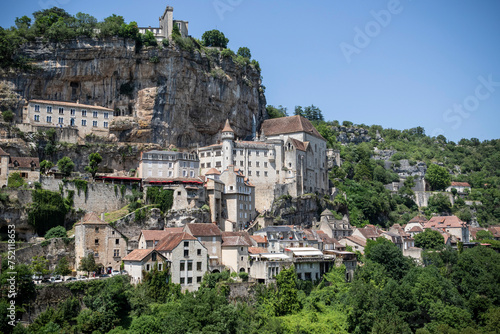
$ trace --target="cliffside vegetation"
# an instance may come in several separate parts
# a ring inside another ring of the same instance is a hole
[[[252,287],[249,295],[234,299],[229,294],[232,282],[241,280],[227,272],[205,275],[200,289],[196,292],[180,293],[180,286],[168,282],[168,273],[154,270],[147,274],[142,284],[131,286],[125,276],[117,276],[103,280],[81,281],[65,284],[71,293],[64,301],[48,308],[26,329],[18,325],[16,333],[221,333],[416,333],[420,334],[457,333],[496,333],[500,327],[500,254],[481,246],[460,252],[450,249],[424,254],[426,266],[417,265],[403,255],[397,247],[385,238],[368,242],[363,266],[358,268],[353,283],[345,283],[345,267],[333,268],[320,282],[298,281],[293,267],[281,271],[276,278],[276,284],[268,286],[257,284]],[[18,303],[27,309],[33,297],[34,286],[24,286]],[[0,329],[6,333],[13,331],[7,324],[7,303],[0,303]],[[4,273],[2,283],[8,277]]]

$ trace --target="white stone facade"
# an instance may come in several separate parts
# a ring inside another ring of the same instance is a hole
[[[143,152],[141,154],[138,170],[138,177],[143,179],[154,178],[162,179],[173,178],[197,178],[199,175],[199,160],[196,155],[192,153],[171,151],[165,151],[151,150],[153,151]]]
[[[159,27],[139,27],[139,32],[143,34],[147,31],[151,31],[155,36],[158,42],[160,42],[164,39],[168,39],[172,34],[174,25],[178,27],[182,37],[188,37],[188,21],[178,20],[173,20],[173,7],[167,6],[163,14],[159,19]]]

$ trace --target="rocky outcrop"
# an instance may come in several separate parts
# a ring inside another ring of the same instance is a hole
[[[337,141],[343,144],[347,144],[351,143],[358,144],[364,142],[368,142],[372,140],[372,137],[368,135],[368,130],[352,126],[351,127],[339,126],[335,127],[335,126],[331,129],[337,133],[338,133],[337,137]]]
[[[238,138],[251,135],[253,119],[258,126],[266,116],[265,107],[266,103],[261,86],[260,71],[253,65],[242,66],[233,62],[232,58],[213,53],[209,55],[202,50],[183,51],[173,43],[168,47],[137,48],[133,40],[118,38],[98,39],[80,38],[63,43],[51,43],[40,40],[22,46],[21,54],[34,60],[32,64],[39,69],[34,72],[17,73],[9,72],[0,73],[0,79],[5,85],[14,87],[14,92],[24,99],[45,99],[77,102],[108,107],[127,117],[116,117],[111,125],[111,130],[119,141],[156,143],[164,146],[172,144],[178,147],[213,144],[217,139],[218,133],[227,117]]]
[[[210,212],[204,209],[192,208],[193,209],[175,210],[169,210],[165,217],[166,223],[166,227],[182,227],[189,223],[206,223],[210,222]]]

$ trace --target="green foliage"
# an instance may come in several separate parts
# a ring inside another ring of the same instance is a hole
[[[2,114],[3,120],[6,122],[12,122],[14,119],[14,113],[10,110],[5,110],[7,111],[3,111]]]
[[[420,233],[415,236],[415,246],[422,248],[425,250],[440,250],[444,248],[444,238],[438,231],[429,229],[425,229],[424,232]]]
[[[146,46],[157,46],[158,44],[155,36],[154,33],[148,30],[147,29],[146,33],[141,36],[141,40],[143,45]],[[168,40],[164,39],[163,40],[162,43],[163,45],[168,46]],[[164,41],[167,41],[167,45],[165,45],[165,42],[163,42]]]
[[[155,64],[159,63],[160,61],[159,57],[157,56],[152,56],[151,58],[150,56],[149,62]]]
[[[93,252],[91,252],[86,256],[82,258],[81,257],[80,263],[78,269],[80,271],[86,271],[87,273],[88,274],[97,270],[97,265],[96,265]]]
[[[428,208],[427,208],[429,213],[448,214],[452,213],[451,212],[452,206],[449,197],[445,194],[439,193],[430,197],[428,203]]]
[[[274,306],[276,316],[281,316],[294,313],[300,310],[301,306],[298,297],[298,292],[296,282],[296,276],[295,269],[293,266],[289,268],[281,270],[276,279],[277,288],[275,305]]]
[[[49,229],[45,235],[45,239],[48,240],[54,238],[60,238],[67,237],[66,228],[65,230],[64,226],[56,226],[50,229]]]
[[[49,261],[43,256],[34,256],[30,265],[30,269],[33,273],[38,274],[45,275],[49,273]]]
[[[89,156],[89,162],[87,166],[85,167],[85,171],[90,172],[93,178],[94,178],[98,170],[98,167],[101,162],[102,162],[102,158],[99,153],[95,152],[96,153],[91,153]]]
[[[380,237],[375,241],[371,240],[367,240],[367,244],[365,248],[365,255],[367,259],[382,265],[385,269],[389,277],[396,280],[402,279],[413,264],[409,258],[403,256],[402,251],[393,243],[384,237]]]
[[[163,213],[168,212],[172,206],[173,202],[173,190],[169,189],[162,189],[158,187],[148,187],[146,194],[146,199],[148,203],[157,205]]]
[[[41,189],[35,189],[32,193],[33,202],[28,212],[28,219],[39,235],[44,235],[51,228],[57,226],[63,226],[65,222],[65,215],[69,212],[70,208],[69,204],[59,193]]]
[[[269,118],[273,119],[274,118],[286,117],[288,116],[287,112],[287,108],[280,105],[277,107],[275,107],[271,105],[267,105],[266,108]]]
[[[74,169],[75,165],[71,159],[68,157],[66,156],[62,158],[57,162],[57,166],[60,172],[64,174],[62,175],[69,176],[70,176]]]
[[[164,39],[162,40],[162,44],[164,47],[168,47],[169,45],[169,40],[168,39]]]
[[[251,57],[251,53],[249,48],[245,47],[240,47],[237,52],[237,56],[240,56],[244,58],[250,59]]]
[[[235,57],[235,52],[230,49],[226,48],[221,51],[221,56],[224,57]]]
[[[446,168],[435,164],[431,164],[428,168],[425,175],[425,179],[430,185],[433,190],[445,190],[451,183],[451,177]]]
[[[480,230],[476,232],[476,239],[479,240],[483,240],[487,239],[491,240],[493,239],[493,235],[490,231],[486,230]]]
[[[121,37],[137,40],[141,38],[139,35],[140,35],[138,26],[136,22],[133,21],[128,24],[122,23],[119,30],[118,35]],[[148,38],[147,42],[149,43],[151,42]]]
[[[230,40],[226,38],[223,33],[218,30],[214,29],[213,30],[207,31],[203,33],[202,38],[202,42],[204,46],[213,47],[219,47],[226,48],[229,41]]]
[[[40,162],[40,171],[41,173],[45,173],[49,171],[54,165],[51,161],[47,160],[42,160],[44,161]]]
[[[324,116],[323,118],[322,112],[319,108],[313,105],[302,108],[304,107],[300,106],[296,106],[295,108],[294,115],[299,115],[304,117],[310,121],[324,121]]]
[[[18,188],[24,185],[25,183],[24,179],[21,177],[19,173],[15,172],[9,174],[8,179],[7,186],[10,188]]]
[[[104,21],[99,23],[98,26],[99,31],[100,29],[99,36],[100,37],[107,37],[118,36],[120,32],[120,30],[123,24],[125,24],[123,17],[114,14],[104,19]]]
[[[191,52],[195,49],[195,45],[192,38],[190,37],[183,37],[180,35],[176,35],[172,34],[173,41],[174,41],[177,46],[181,49],[186,51]]]
[[[88,181],[79,179],[74,179],[73,182],[78,191],[78,195],[80,195],[80,192],[83,190],[86,197],[88,194]]]
[[[66,257],[62,257],[58,262],[54,270],[54,274],[64,276],[71,274],[71,269],[70,269],[68,260]]]

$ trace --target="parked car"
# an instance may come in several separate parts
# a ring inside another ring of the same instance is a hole
[[[75,281],[78,279],[75,277],[70,277],[65,280],[67,281]]]
[[[121,274],[119,270],[112,270],[111,275],[111,276],[120,275]]]
[[[108,274],[102,274],[98,277],[102,278],[106,278],[111,276]]]
[[[88,278],[88,277],[84,275],[80,275],[79,277],[78,275],[78,280],[87,280]]]

